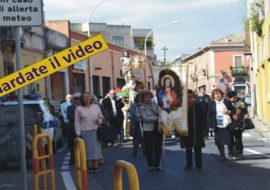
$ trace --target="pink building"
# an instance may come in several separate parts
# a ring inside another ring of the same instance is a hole
[[[246,94],[250,93],[249,65],[249,61],[245,58],[244,53],[244,45],[245,47],[244,38],[240,35],[232,34],[215,41],[214,41],[207,46],[188,56],[184,58],[183,62],[189,63],[189,88],[196,89],[203,85],[207,85],[207,92],[210,93],[212,89],[217,88],[221,88],[225,93],[229,90],[234,90],[242,94]]]

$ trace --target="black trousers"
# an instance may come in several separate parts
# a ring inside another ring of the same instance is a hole
[[[76,136],[75,127],[71,125],[68,125],[68,135],[67,133],[68,139],[68,147],[70,150],[71,158],[70,162],[71,160],[71,163],[74,163],[74,143]]]
[[[113,118],[111,118],[109,123],[110,123],[111,126],[115,128],[118,132],[118,134],[115,140],[118,142],[123,142],[124,138],[123,129],[123,120],[118,119],[120,118],[115,117]]]
[[[237,131],[235,135],[234,136],[236,142],[237,152],[238,156],[240,154],[243,154],[243,146],[242,135],[242,131]]]
[[[236,146],[236,152],[237,156],[243,155],[243,146],[242,135],[242,131],[238,130],[239,131],[234,131],[233,134],[233,139],[234,143]],[[229,146],[228,149],[229,154],[232,154],[233,153],[232,146]]]
[[[160,166],[161,154],[162,151],[161,151],[163,136],[162,134],[158,132],[148,131],[144,131],[144,140],[145,154],[147,159],[148,167],[158,167]]]
[[[196,147],[195,145],[194,149],[195,157],[196,166],[199,168],[203,167],[202,166],[202,148],[200,147]],[[186,148],[186,158],[187,166],[190,167],[192,166],[192,148]]]
[[[63,141],[67,142],[68,140],[68,136],[69,124],[64,122],[62,124],[62,129]]]
[[[144,152],[144,143],[142,141],[142,137],[138,136],[133,136],[133,156],[136,156],[139,148],[139,144],[141,144],[143,152]]]

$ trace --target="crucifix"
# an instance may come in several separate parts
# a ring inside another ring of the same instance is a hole
[[[161,50],[165,51],[164,52],[164,58],[163,61],[164,59],[163,63],[165,66],[166,62],[166,52],[168,49],[165,45]]]

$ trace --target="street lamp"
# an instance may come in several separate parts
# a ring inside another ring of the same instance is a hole
[[[144,50],[145,62],[146,64],[147,60],[147,53],[146,44],[147,40],[151,33],[153,33],[153,31],[158,29],[162,27],[169,26],[167,25],[176,24],[180,22],[178,20],[174,20],[174,21],[164,24],[159,25],[153,28],[146,36],[144,42]],[[145,85],[147,81],[146,80],[146,73],[147,73],[146,71],[147,67],[145,63],[145,70],[144,69],[145,73],[145,77],[144,75],[145,79]]]
[[[107,0],[103,0],[98,2],[90,9],[87,20],[87,26],[88,24],[87,30],[88,38],[92,37],[91,36],[90,31],[90,19],[92,15],[96,8],[106,1],[109,1]],[[93,68],[90,60],[90,81],[89,80],[90,84],[90,88],[91,86],[90,92],[93,93],[93,87],[92,68]],[[91,58],[89,58],[90,59],[91,61]]]
[[[98,2],[90,9],[90,10],[88,14],[87,25],[88,23],[87,31],[88,29],[87,33],[88,31],[88,37],[89,39],[91,35],[90,32],[90,19],[92,15],[96,8],[106,1],[109,1],[107,0],[102,0]]]

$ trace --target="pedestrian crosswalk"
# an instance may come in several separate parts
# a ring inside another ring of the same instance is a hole
[[[71,176],[69,168],[70,157],[70,153],[68,153],[65,157],[65,158],[62,164],[61,170],[61,174],[65,185],[67,189],[76,189],[76,187]]]

